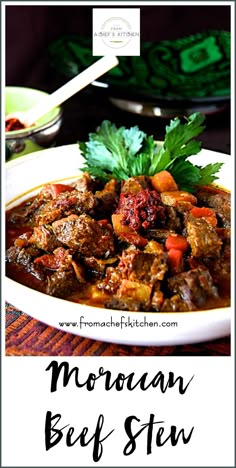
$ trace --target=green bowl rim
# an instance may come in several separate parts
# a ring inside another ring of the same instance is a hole
[[[37,125],[27,128],[19,130],[17,130],[9,132],[5,132],[5,136],[6,140],[8,140],[18,138],[24,138],[40,132],[45,130],[53,125],[58,121],[61,119],[63,112],[61,106],[58,106],[54,109],[58,109],[58,113],[47,122],[41,125]],[[30,90],[38,92],[46,95],[50,94],[42,90],[28,87],[20,86],[6,86],[5,89],[19,89]]]
[[[41,126],[30,127],[26,129],[13,131],[11,132],[5,132],[5,136],[6,140],[17,139],[17,138],[21,139],[30,136],[34,135],[43,131],[49,128],[59,121],[61,118],[63,114],[62,110],[60,109],[59,113],[52,119],[47,123]]]

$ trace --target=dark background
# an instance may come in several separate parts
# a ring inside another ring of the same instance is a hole
[[[50,43],[64,35],[75,34],[91,37],[92,29],[92,8],[99,8],[95,1],[94,6],[39,6],[35,5],[23,6],[6,6],[6,85],[25,86],[36,88],[51,92],[64,83],[66,78],[60,76],[51,68],[48,57],[48,47]],[[64,144],[73,143],[80,139],[87,139],[88,132],[92,131],[106,118],[119,125],[131,126],[136,124],[145,131],[152,134],[158,139],[163,139],[167,119],[144,117],[119,110],[112,105],[107,97],[100,95],[99,91],[90,86],[70,99],[63,105],[64,117],[62,130],[56,144]],[[230,6],[220,6],[212,4],[212,6],[179,6],[140,6],[141,28],[141,41],[160,41],[166,39],[175,39],[211,29],[230,31]],[[207,130],[202,140],[205,147],[211,149],[230,153],[230,112],[228,108],[218,114],[207,116]],[[111,8],[113,3],[107,3],[103,8]],[[131,8],[136,6],[132,3],[127,7]]]
[[[6,6],[6,85],[45,86],[50,78],[50,69],[47,59],[47,48],[50,43],[63,35],[72,34],[78,34],[90,37],[92,33],[92,6],[34,6]],[[212,29],[230,30],[230,6],[146,6],[140,7],[141,29],[141,41],[154,41],[169,40]],[[94,8],[100,8],[95,3]],[[108,3],[107,8],[113,6]]]

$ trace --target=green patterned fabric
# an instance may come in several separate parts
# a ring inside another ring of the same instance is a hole
[[[194,98],[225,97],[230,95],[230,33],[223,31],[209,31],[169,41],[153,42],[141,42],[141,56],[127,57],[119,56],[119,65],[99,80],[114,86],[119,89],[152,97],[171,98]],[[76,36],[65,36],[50,45],[49,50],[50,63],[55,69],[67,77],[73,77],[98,59],[92,56],[92,40],[84,37]]]

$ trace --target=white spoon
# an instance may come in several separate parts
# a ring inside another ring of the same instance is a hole
[[[64,102],[76,93],[91,83],[106,72],[118,65],[119,62],[116,56],[105,56],[100,59],[64,85],[50,95],[45,97],[39,105],[34,108],[24,112],[17,112],[6,115],[6,120],[14,117],[27,127],[29,127],[37,122],[39,118],[40,118],[50,111]]]

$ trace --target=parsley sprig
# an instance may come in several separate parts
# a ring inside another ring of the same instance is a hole
[[[177,117],[170,121],[170,125],[166,125],[166,132],[164,141],[161,146],[154,141],[153,136],[148,136],[136,126],[129,128],[121,127],[117,128],[116,125],[107,120],[103,121],[97,132],[89,134],[89,140],[86,142],[79,142],[80,150],[84,159],[84,165],[81,171],[87,171],[93,176],[105,181],[114,178],[120,181],[128,179],[129,177],[143,175],[151,176],[163,170],[168,170],[173,176],[180,189],[186,190],[190,192],[194,191],[195,187],[199,185],[207,185],[217,179],[217,175],[223,163],[209,164],[203,167],[194,164],[188,160],[188,157],[199,153],[201,149],[201,142],[195,139],[201,134],[205,128],[203,123],[206,117],[197,112],[186,118],[184,123]]]

